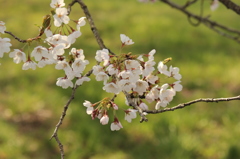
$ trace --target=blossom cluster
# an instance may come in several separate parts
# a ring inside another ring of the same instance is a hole
[[[13,58],[14,63],[18,64],[23,61],[22,69],[25,70],[31,69],[35,70],[37,67],[41,68],[45,66],[50,64],[54,64],[57,70],[64,70],[65,76],[57,79],[56,85],[63,88],[74,87],[72,80],[75,79],[75,85],[81,85],[85,81],[89,81],[90,78],[82,76],[82,74],[87,64],[89,64],[89,61],[85,59],[82,49],[71,48],[71,45],[76,42],[76,39],[81,36],[80,28],[86,24],[85,17],[82,17],[78,20],[72,22],[76,23],[76,29],[72,28],[68,23],[70,22],[66,8],[64,8],[65,4],[63,0],[52,0],[50,5],[54,10],[51,15],[45,16],[42,26],[38,37],[28,39],[27,42],[32,45],[34,40],[38,40],[37,46],[30,52],[25,53],[24,50],[16,49],[9,53],[9,57]],[[11,46],[9,38],[0,38],[0,57],[3,57],[3,53],[8,53],[10,50],[10,46]],[[4,22],[0,21],[0,34],[4,34],[6,27]],[[56,28],[53,34],[51,24],[52,24],[51,17],[53,18],[53,23]],[[40,38],[44,42],[42,47],[39,42]],[[45,39],[39,36],[45,33]],[[66,51],[68,48],[68,52]]]
[[[154,49],[148,53],[137,56],[130,53],[121,53],[117,55],[109,52],[107,48],[96,51],[95,59],[98,63],[92,69],[92,73],[95,77],[96,81],[103,81],[103,90],[114,95],[114,99],[106,98],[96,103],[92,103],[86,100],[83,104],[87,109],[87,114],[91,115],[92,119],[98,118],[103,126],[109,123],[109,110],[113,110],[113,119],[111,125],[111,131],[119,130],[123,127],[117,116],[116,112],[119,110],[123,110],[125,114],[125,120],[131,122],[137,115],[139,109],[143,110],[143,112],[149,109],[148,104],[155,102],[155,109],[160,109],[160,107],[166,107],[173,99],[177,92],[182,90],[181,80],[182,76],[179,72],[179,68],[171,66],[169,68],[166,64],[172,59],[169,58],[156,63],[154,57],[156,50]],[[31,69],[35,70],[37,67],[42,68],[47,65],[51,64],[55,65],[55,69],[64,71],[64,76],[57,79],[56,85],[65,89],[71,87],[78,85],[82,85],[84,81],[90,81],[90,78],[83,75],[85,69],[89,62],[85,57],[82,49],[77,49],[71,47],[82,34],[80,28],[86,24],[85,17],[82,17],[77,20],[70,20],[65,4],[63,0],[52,0],[50,5],[53,9],[51,15],[47,15],[44,17],[42,25],[39,30],[39,35],[34,38],[30,38],[26,41],[31,47],[36,40],[37,44],[32,51],[25,53],[23,49],[14,49],[10,52],[10,48],[12,45],[9,38],[0,38],[0,57],[9,52],[9,57],[13,59],[14,63],[18,64],[23,62],[22,69],[25,70]],[[131,95],[131,99],[126,98],[126,105],[133,106],[133,108],[121,109],[118,106],[114,101],[115,97],[121,92]],[[124,34],[120,34],[121,46],[121,51],[125,46],[134,44],[133,40]],[[4,22],[0,21],[0,35],[3,35],[6,31],[6,27]],[[73,21],[76,25],[75,29],[69,25],[70,21]],[[54,25],[54,32],[53,29],[52,25]]]
[[[171,66],[169,67],[165,64],[171,60],[169,59],[158,62],[157,67],[154,60],[154,56],[156,52],[155,48],[148,53],[139,56],[135,56],[130,53],[124,54],[124,53],[118,56],[116,55],[111,55],[107,49],[97,50],[95,58],[100,64],[93,66],[93,73],[97,81],[103,81],[103,90],[109,93],[113,93],[116,95],[121,92],[125,92],[131,95],[135,105],[144,110],[149,110],[148,106],[145,102],[151,103],[156,101],[155,109],[160,109],[160,107],[166,107],[173,99],[177,92],[182,90],[181,80],[182,76],[179,72],[179,68]],[[102,105],[95,108],[96,104],[92,104],[88,101],[85,101],[84,106],[88,107],[86,112],[94,118],[93,116],[97,115],[101,123],[105,125],[108,121],[107,115],[107,111],[111,108],[115,109],[113,101],[104,102],[108,104],[99,104]],[[136,117],[137,110],[133,109],[125,110],[125,119],[129,122],[131,122],[131,119]],[[121,33],[120,37],[122,45],[122,47],[135,43],[127,36]],[[122,128],[121,124],[114,114],[114,120],[111,125],[111,130],[120,130],[118,129]],[[117,124],[118,125],[117,129],[113,129],[112,124]],[[130,106],[128,99],[126,99],[126,104]],[[143,58],[147,58],[146,60]],[[102,112],[102,108],[104,111]]]

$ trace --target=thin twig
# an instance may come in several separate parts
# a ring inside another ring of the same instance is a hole
[[[3,31],[6,33],[12,36],[13,38],[14,36],[14,40],[15,39],[22,43],[26,43],[27,41],[28,40],[23,40],[14,35],[13,33],[8,31]]]
[[[64,159],[64,151],[63,146],[61,142],[58,137],[58,131],[65,117],[70,104],[74,98],[77,87],[78,88],[77,86],[72,89],[72,94],[71,96],[64,107],[63,111],[58,123],[57,124],[53,133],[50,139],[51,140],[52,138],[56,138],[55,139],[58,144],[60,151],[61,155],[61,159]]]
[[[177,106],[169,108],[167,108],[160,110],[149,110],[143,111],[149,114],[156,114],[165,112],[169,111],[173,111],[178,109],[182,109],[183,108],[191,105],[196,103],[203,102],[220,102],[229,101],[236,100],[240,100],[240,94],[239,96],[224,98],[202,98],[198,99],[188,102],[180,104],[177,105]]]

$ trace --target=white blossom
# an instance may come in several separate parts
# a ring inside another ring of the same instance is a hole
[[[213,0],[211,4],[210,8],[213,12],[215,10],[219,7],[219,1],[217,0]]]
[[[118,73],[118,70],[115,68],[114,68],[113,64],[110,64],[106,69],[107,72],[108,70],[108,74],[113,75]]]
[[[61,23],[68,24],[70,19],[67,15],[68,13],[67,14],[67,9],[65,8],[56,8],[56,14],[52,17],[54,17],[54,25],[57,27],[59,27],[63,24]]]
[[[52,0],[50,4],[51,7],[54,8],[59,8],[65,6],[64,0]]]
[[[57,79],[56,85],[61,87],[65,89],[69,87],[73,87],[73,84],[71,80],[67,78],[61,77]]]
[[[34,61],[29,60],[25,62],[22,67],[22,70],[26,70],[30,69],[35,70],[37,65]]]
[[[103,88],[103,90],[104,90],[109,93],[111,93],[118,94],[121,90],[121,88],[116,84],[112,82],[108,83],[106,83]]]
[[[0,21],[0,33],[4,34],[6,32],[4,32],[6,29],[5,23],[2,21]]]
[[[14,51],[12,52],[10,52],[9,57],[12,58],[13,58],[14,63],[18,64],[18,63],[22,62],[20,61],[26,62],[26,54],[20,50],[18,49],[14,49]]]
[[[178,67],[174,67],[170,66],[169,71],[172,77],[174,77],[176,80],[180,80],[182,77],[180,73],[179,75],[179,68]]]
[[[114,122],[111,123],[111,127],[110,127],[112,131],[116,131],[122,129],[120,128],[124,128],[123,127],[119,120],[115,117]]]
[[[69,64],[69,63],[64,60],[62,61],[58,61],[55,67],[55,69],[59,70],[63,69],[65,72],[69,72],[73,70],[72,69]]]
[[[145,61],[143,72],[142,70],[142,75],[146,77],[147,76],[152,73],[155,69],[153,66],[155,65],[155,62],[153,61],[147,61],[146,63]]]
[[[93,73],[95,76],[99,73],[104,71],[102,66],[98,65],[94,65],[96,66],[93,66]]]
[[[178,91],[177,92],[181,91],[183,87],[180,83],[182,81],[177,81],[173,83],[173,87],[174,91]]]
[[[127,45],[131,45],[135,43],[131,40],[133,39],[131,39],[127,36],[124,34],[120,34],[120,38],[122,43],[122,46]]]
[[[83,53],[83,50],[81,49],[72,48],[70,54],[74,55],[76,58],[83,60],[85,59],[85,57]]]
[[[104,81],[104,85],[106,83],[109,78],[109,76],[104,72],[99,72],[96,76],[96,80],[99,81]]]
[[[101,117],[100,122],[103,126],[104,125],[108,124],[109,120],[109,118],[107,114],[105,114]]]
[[[128,81],[130,80],[125,80],[123,79],[119,81],[118,84],[120,86],[122,90],[128,92],[132,91],[132,88],[133,90],[136,86],[137,85],[133,82]]]
[[[46,48],[41,46],[36,46],[38,47],[35,47],[31,54],[31,56],[35,58],[36,61],[40,61],[42,58],[43,57],[49,57],[49,54],[47,49]]]
[[[129,109],[125,111],[125,120],[127,120],[130,124],[132,120],[133,119],[137,117],[136,113],[138,110],[133,109]]]
[[[69,36],[68,34],[68,38],[67,41],[71,44],[75,43],[76,39],[81,36],[82,33],[79,31],[76,31],[72,32]]]
[[[77,22],[77,30],[80,31],[80,27],[85,25],[86,23],[85,18],[87,17],[81,17]]]
[[[125,60],[125,63],[126,69],[131,70],[138,68],[140,68],[140,63],[138,61],[134,60]]]
[[[154,55],[156,52],[156,50],[154,49],[150,51],[148,55],[148,57],[149,61],[153,61],[154,59]]]
[[[143,110],[148,110],[148,105],[147,105],[143,102],[142,101],[139,105],[139,107]]]
[[[158,80],[158,76],[155,76],[151,74],[149,74],[146,78],[147,82],[151,83],[152,84],[156,84],[154,83]]]
[[[109,53],[108,49],[103,49],[101,50],[97,50],[95,58],[98,62],[102,62],[103,60],[104,64],[102,65],[106,66],[108,64],[109,60]]]
[[[86,100],[85,101],[83,104],[86,108],[87,107],[86,113],[89,115],[92,114],[93,110],[94,110],[93,105],[92,103]]]
[[[10,46],[12,46],[11,42],[10,44],[10,39],[8,38],[1,38],[0,36],[0,58],[2,58],[4,53],[8,53],[10,50]]]
[[[137,92],[139,95],[143,95],[143,93],[147,90],[148,86],[149,86],[147,82],[142,80],[138,80],[136,83],[136,86],[133,90]]]
[[[170,72],[167,70],[167,66],[162,63],[164,62],[161,61],[159,62],[157,67],[159,72],[162,74],[167,75],[165,76],[170,76]]]
[[[84,70],[87,64],[89,64],[89,62],[90,61],[86,60],[79,59],[78,58],[76,59],[75,60],[72,64],[72,68],[74,72],[78,73],[82,73]]]
[[[90,78],[86,77],[81,77],[76,80],[76,85],[82,85],[82,83],[86,81],[86,82],[90,81]]]

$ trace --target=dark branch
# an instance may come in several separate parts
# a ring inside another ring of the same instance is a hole
[[[77,86],[72,89],[72,94],[68,101],[64,107],[62,114],[58,123],[57,124],[55,129],[50,139],[55,138],[55,139],[58,144],[60,151],[61,155],[61,159],[64,159],[64,151],[63,146],[61,142],[58,137],[58,131],[60,127],[61,126],[64,119],[66,115],[66,113],[70,104],[74,98],[77,87],[78,88]]]
[[[70,15],[71,8],[75,3],[79,3],[89,23],[92,31],[98,44],[101,49],[105,49],[104,48],[109,50],[110,53],[114,55],[114,54],[111,50],[106,47],[101,37],[100,36],[100,35],[97,28],[96,27],[94,23],[94,21],[88,9],[88,8],[82,0],[76,0],[72,1],[68,6],[68,11]]]
[[[203,23],[203,24],[219,34],[226,37],[231,39],[239,43],[240,43],[240,31],[238,30],[233,29],[218,23],[211,20],[209,20],[209,17],[205,17],[205,18],[192,13],[190,11],[186,10],[186,5],[182,6],[179,5],[169,0],[158,0],[178,10],[187,15],[188,18],[192,18]],[[233,34],[235,35],[232,35]]]
[[[239,96],[224,98],[202,98],[198,99],[185,103],[180,104],[174,107],[162,109],[163,110],[151,110],[143,111],[149,114],[156,114],[165,112],[169,111],[173,111],[177,109],[181,109],[185,107],[189,106],[196,103],[203,102],[220,102],[229,101],[236,100],[240,100],[240,94]]]
[[[233,10],[235,13],[240,14],[240,6],[239,6],[231,1],[232,0],[219,0],[219,2],[220,2],[224,5],[229,9]]]

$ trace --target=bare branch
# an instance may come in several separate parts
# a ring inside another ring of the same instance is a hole
[[[240,14],[240,6],[239,6],[231,1],[232,0],[218,0],[229,9],[233,10],[235,13]]]
[[[151,110],[143,111],[149,114],[156,114],[165,112],[169,111],[173,111],[177,109],[181,109],[187,106],[189,106],[196,103],[203,102],[220,102],[229,101],[236,100],[240,100],[240,94],[239,96],[224,98],[202,98],[198,99],[188,102],[180,104],[177,105],[177,106],[169,108],[167,108],[160,110]]]
[[[240,43],[240,31],[238,30],[233,29],[218,23],[211,20],[209,20],[209,17],[205,17],[205,18],[194,14],[186,10],[185,4],[184,6],[181,6],[169,0],[158,0],[180,11],[188,16],[188,18],[192,18],[198,21],[199,21],[205,25],[219,34],[226,37],[231,39],[239,43]],[[236,35],[233,35],[234,34]]]
[[[52,138],[56,138],[55,139],[58,144],[60,151],[61,155],[61,159],[64,159],[64,151],[63,146],[61,142],[58,137],[58,131],[60,127],[61,126],[64,119],[66,115],[66,113],[70,104],[74,98],[77,87],[78,88],[77,86],[72,89],[72,94],[68,101],[64,107],[62,114],[58,123],[56,126],[54,131],[50,139],[51,140]]]
[[[14,40],[15,39],[22,43],[28,43],[26,42],[36,40],[41,38],[39,34],[37,37],[26,39],[28,40],[23,40],[14,35],[13,33],[8,31],[3,31],[6,33],[12,36],[13,38],[14,36]]]
[[[101,37],[100,36],[100,35],[97,28],[96,27],[94,23],[94,21],[88,9],[88,8],[82,0],[73,0],[72,3],[71,2],[68,6],[69,15],[70,14],[71,8],[75,3],[79,3],[81,7],[84,12],[89,23],[92,31],[98,44],[101,49],[108,49],[111,54],[114,55],[114,54],[111,50],[106,47]]]

